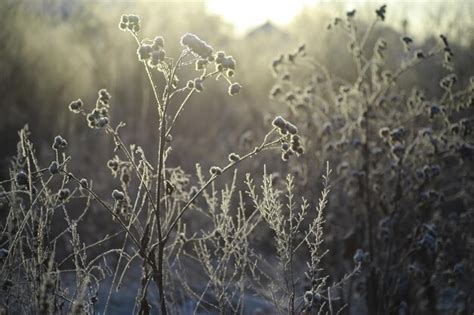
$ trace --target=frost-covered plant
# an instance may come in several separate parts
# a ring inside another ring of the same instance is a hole
[[[362,31],[356,20],[356,11],[347,12],[345,19],[337,18],[327,28],[332,32],[341,32],[348,41],[348,50],[354,62],[355,78],[349,81],[335,76],[313,58],[303,44],[294,52],[278,58],[271,64],[278,82],[269,94],[272,99],[287,106],[290,118],[300,126],[300,136],[307,149],[319,160],[328,160],[335,169],[339,191],[333,191],[333,196],[342,196],[332,203],[342,215],[353,214],[350,230],[340,238],[345,244],[345,251],[355,252],[354,243],[358,244],[359,250],[354,258],[359,261],[366,260],[365,281],[348,293],[354,303],[352,310],[364,299],[368,314],[387,313],[396,311],[414,313],[455,313],[471,310],[472,299],[467,292],[471,292],[473,283],[454,276],[454,270],[462,264],[463,274],[473,275],[473,248],[466,240],[473,235],[466,226],[472,224],[473,180],[468,176],[473,170],[474,149],[472,108],[474,104],[474,80],[460,84],[454,71],[454,54],[447,38],[442,34],[438,43],[428,51],[418,49],[413,39],[405,35],[399,40],[404,52],[399,51],[382,38],[372,38],[377,25],[385,20],[386,5],[376,10],[374,22]],[[430,95],[415,86],[409,92],[401,88],[405,75],[421,64],[434,66],[439,57],[447,73],[440,81],[439,95]],[[299,164],[295,165],[304,171],[310,169]],[[303,163],[308,165],[312,163],[313,156]],[[400,56],[395,61],[386,56]],[[311,178],[313,174],[306,172],[304,177]],[[389,54],[393,49],[397,54]]]
[[[106,258],[114,249],[103,252],[94,257],[90,257],[87,251],[119,236],[122,232],[111,235],[97,236],[96,243],[85,246],[79,233],[79,228],[90,211],[92,196],[84,193],[90,183],[82,178],[80,186],[71,183],[67,174],[70,157],[64,152],[68,142],[60,136],[55,137],[52,147],[57,155],[48,168],[41,168],[30,139],[28,128],[24,128],[19,132],[20,137],[17,156],[12,160],[11,173],[12,179],[1,182],[0,201],[2,209],[8,209],[0,231],[0,280],[1,286],[0,302],[6,313],[36,314],[69,313],[74,314],[95,313],[99,286],[106,276],[107,264]],[[73,214],[69,211],[71,203],[81,204],[81,211]],[[63,228],[55,228],[54,224],[55,220],[61,221]],[[6,185],[8,189],[4,191]]]
[[[195,301],[194,312],[205,310],[210,311],[217,311],[222,314],[229,313],[237,313],[244,310],[249,278],[248,270],[252,265],[252,249],[250,245],[251,236],[260,221],[257,211],[250,214],[244,202],[242,192],[238,192],[238,203],[236,212],[233,200],[236,190],[236,171],[232,182],[222,190],[219,195],[214,186],[208,191],[203,192],[204,202],[202,206],[196,205],[194,216],[205,216],[209,222],[210,227],[197,233],[182,232],[180,241],[183,245],[182,254],[176,257],[180,270],[179,275],[185,285],[185,289]],[[204,274],[203,280],[194,283],[185,280],[193,277],[201,268]],[[200,185],[205,184],[205,176],[198,167],[198,176]],[[196,267],[189,269],[190,263]]]
[[[354,270],[337,283],[329,284],[328,278],[320,264],[327,252],[322,250],[322,246],[324,233],[323,228],[325,221],[324,211],[326,207],[330,190],[329,179],[331,171],[327,164],[326,172],[323,176],[323,189],[318,203],[314,212],[310,210],[310,203],[303,197],[300,203],[295,198],[294,176],[288,175],[285,181],[283,191],[275,186],[273,176],[265,173],[261,187],[261,197],[257,192],[253,179],[248,175],[246,180],[247,186],[247,193],[263,219],[273,233],[277,260],[277,267],[271,268],[269,262],[261,256],[259,261],[253,266],[252,271],[256,287],[263,287],[260,291],[266,299],[272,302],[280,313],[302,313],[327,312],[333,315],[335,307],[334,302],[340,300],[337,291],[345,282],[359,271],[361,263],[357,262]]]
[[[69,105],[74,112],[86,115],[90,127],[104,129],[106,133],[112,135],[116,145],[116,150],[123,156],[112,159],[108,165],[115,177],[120,175],[121,191],[115,190],[112,194],[115,204],[112,210],[115,214],[117,220],[126,232],[135,249],[133,255],[139,257],[143,262],[142,288],[139,300],[139,311],[144,312],[150,308],[147,301],[147,289],[151,280],[157,284],[160,301],[160,312],[166,315],[168,298],[172,293],[166,283],[171,276],[168,267],[168,259],[180,244],[178,235],[183,232],[182,217],[192,207],[194,202],[217,178],[243,161],[264,150],[276,147],[286,137],[277,132],[276,128],[271,128],[260,145],[243,155],[232,154],[232,160],[222,167],[214,166],[210,169],[210,178],[204,182],[191,195],[186,189],[189,181],[179,168],[168,168],[166,164],[167,158],[171,152],[171,143],[173,128],[188,101],[193,94],[203,92],[208,78],[225,79],[229,84],[229,95],[236,95],[240,90],[240,85],[230,80],[236,67],[234,59],[222,52],[214,53],[213,48],[195,34],[187,33],[181,39],[182,50],[178,58],[174,59],[166,55],[164,39],[159,35],[152,40],[139,38],[140,20],[133,15],[125,15],[121,17],[120,29],[129,32],[136,41],[138,46],[137,53],[139,61],[142,62],[154,94],[158,116],[157,127],[159,132],[157,162],[150,162],[145,156],[144,150],[134,145],[129,147],[122,141],[118,130],[125,125],[121,122],[114,126],[108,115],[108,110],[111,97],[107,91],[101,89],[95,108],[88,114],[83,106]],[[180,71],[193,64],[200,74],[180,87]],[[132,174],[138,179],[139,185],[136,197],[132,196],[133,190],[130,184]],[[157,86],[155,76],[160,76],[165,83],[161,86]],[[210,64],[215,64],[215,69],[210,69]],[[127,249],[124,242],[123,250]]]

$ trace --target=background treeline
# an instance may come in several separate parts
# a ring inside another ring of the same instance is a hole
[[[285,29],[270,27],[239,36],[234,35],[233,28],[218,16],[208,13],[203,3],[183,2],[122,3],[82,1],[55,1],[1,1],[0,6],[1,21],[0,38],[2,44],[0,50],[0,134],[0,158],[3,178],[9,158],[16,151],[17,131],[27,123],[39,149],[48,148],[54,136],[60,133],[78,145],[78,153],[70,153],[85,165],[98,165],[107,158],[100,149],[113,144],[109,142],[88,141],[91,137],[91,131],[68,114],[67,104],[78,97],[90,104],[95,101],[95,91],[103,87],[108,89],[113,96],[112,116],[127,120],[129,141],[152,142],[155,136],[150,125],[154,111],[151,92],[146,85],[146,77],[131,53],[135,51],[135,43],[118,31],[116,24],[122,12],[133,12],[141,16],[144,23],[143,35],[161,34],[167,39],[166,48],[171,56],[179,50],[179,36],[190,30],[233,55],[239,66],[238,79],[245,88],[238,97],[229,99],[224,96],[226,90],[211,86],[212,92],[192,99],[192,106],[187,108],[179,125],[179,138],[175,138],[175,148],[187,148],[187,156],[176,156],[177,162],[189,171],[196,160],[211,164],[225,157],[229,145],[242,137],[248,129],[257,134],[266,114],[279,111],[281,105],[274,104],[267,98],[274,81],[270,62],[281,53],[289,52],[300,43],[306,43],[308,54],[312,55],[338,77],[348,80],[355,77],[355,69],[347,52],[347,41],[342,34],[335,34],[326,30],[327,25],[345,9],[343,3],[325,4],[304,11]],[[404,4],[401,10],[393,5],[391,25],[376,30],[384,35],[390,47],[401,47],[400,36],[413,30],[426,35],[415,38],[417,47],[426,47],[437,40],[437,34],[431,32],[446,26],[442,31],[448,34],[455,56],[456,71],[462,83],[469,77],[469,65],[473,64],[472,41],[472,5],[467,1],[445,8],[441,4],[430,10]],[[402,82],[407,88],[416,85],[428,91],[436,91],[441,74],[441,64],[437,63],[415,68]],[[358,9],[359,16],[366,17],[369,25],[374,5],[368,4]],[[420,21],[410,22],[402,19],[413,10],[418,11]],[[367,26],[359,21],[361,31]],[[416,29],[421,23],[425,31]]]

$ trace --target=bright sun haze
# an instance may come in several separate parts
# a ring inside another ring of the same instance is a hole
[[[269,21],[280,25],[284,25],[288,23],[306,6],[313,6],[317,1],[315,0],[245,0],[238,1],[232,0],[207,0],[207,6],[209,11],[220,15],[226,20],[234,25],[238,33],[243,32],[253,27]]]

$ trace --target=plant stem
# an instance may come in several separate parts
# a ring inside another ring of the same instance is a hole
[[[164,249],[165,243],[162,236],[162,230],[160,213],[161,205],[162,183],[164,179],[163,169],[164,171],[164,154],[166,142],[167,129],[166,124],[166,112],[172,91],[173,87],[173,80],[177,69],[186,54],[181,54],[170,72],[169,76],[163,97],[162,108],[159,131],[160,133],[158,157],[157,189],[156,198],[156,209],[155,213],[158,237],[158,255],[157,260],[158,273],[154,277],[157,283],[159,294],[161,314],[166,315],[167,314],[165,290],[164,289],[164,274],[163,270],[164,260]],[[153,90],[156,90],[152,79],[149,75],[151,85]],[[160,107],[160,103],[158,102],[158,107]]]

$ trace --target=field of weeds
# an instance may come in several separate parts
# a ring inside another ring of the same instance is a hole
[[[307,8],[284,27],[269,23],[238,36],[224,17],[209,12],[203,2],[178,1],[125,3],[77,1],[5,1],[0,3],[1,30],[0,67],[0,124],[0,314],[433,314],[469,315],[474,313],[474,123],[473,22],[474,6],[467,1],[448,6],[420,4],[389,5],[371,2],[352,7],[341,2]],[[392,11],[401,21],[389,18]]]

